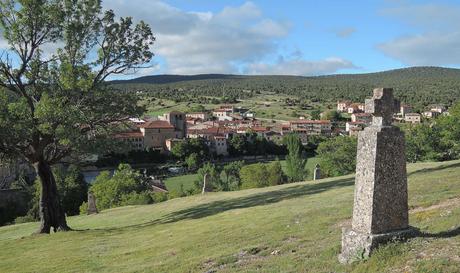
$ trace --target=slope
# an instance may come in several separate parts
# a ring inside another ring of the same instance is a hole
[[[437,272],[458,272],[460,267],[460,200],[460,161],[439,163],[422,163],[409,165],[410,223],[432,235],[412,240],[408,244],[396,243],[383,247],[368,260],[350,265],[338,264],[336,257],[340,250],[341,227],[347,224],[351,215],[353,192],[353,176],[348,176],[321,180],[317,182],[306,182],[234,192],[218,193],[176,199],[154,205],[125,207],[104,211],[98,215],[71,217],[68,221],[76,231],[49,235],[29,236],[38,224],[34,223],[9,226],[0,228],[0,272],[256,272]]]

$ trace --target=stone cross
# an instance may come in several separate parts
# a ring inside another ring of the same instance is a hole
[[[319,164],[316,164],[314,170],[313,176],[313,180],[316,180],[321,179],[321,170]]]
[[[400,102],[393,97],[393,89],[389,88],[378,88],[374,90],[372,99],[365,99],[365,112],[372,114],[373,118],[373,125],[380,126],[390,126],[392,123],[393,114],[399,111],[400,107]]]
[[[93,214],[97,214],[98,212],[96,204],[96,198],[92,192],[88,192],[88,203],[87,214],[89,215]]]
[[[373,113],[373,125],[366,128],[358,134],[357,160],[352,224],[351,228],[344,228],[342,235],[342,251],[339,257],[340,262],[350,262],[359,257],[368,257],[378,245],[396,238],[406,238],[416,233],[414,229],[409,227],[408,216],[407,176],[406,171],[405,142],[404,133],[397,127],[391,125],[392,116],[399,104],[393,97],[392,89],[384,88],[374,89],[374,95],[372,99],[366,101],[366,113]]]

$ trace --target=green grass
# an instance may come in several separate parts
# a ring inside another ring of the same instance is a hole
[[[267,121],[272,120],[291,120],[299,118],[292,115],[293,111],[299,115],[308,116],[312,110],[303,110],[296,106],[289,106],[285,105],[285,98],[294,99],[290,96],[281,94],[274,94],[267,92],[263,93],[248,99],[245,99],[233,104],[233,105],[247,108],[256,113],[256,118],[267,119]],[[157,116],[172,111],[177,111],[188,112],[190,108],[199,105],[198,103],[182,102],[177,103],[172,100],[162,99],[157,99],[153,101],[144,100],[141,104],[147,106],[147,116]],[[328,108],[333,109],[336,107],[332,104],[316,103],[311,102],[310,106],[325,112]],[[205,104],[203,105],[207,110],[211,110],[219,106],[215,104]]]
[[[197,177],[197,174],[189,174],[187,175],[183,175],[167,178],[164,182],[169,192],[170,191],[179,191],[182,184],[184,190],[192,189],[194,187],[194,183]],[[308,174],[307,180],[312,180],[313,178],[313,171],[316,164],[319,163],[319,158],[315,157],[308,159],[306,167]],[[287,161],[284,160],[280,161],[284,172],[286,172],[286,162]]]
[[[213,193],[175,199],[153,205],[125,207],[103,211],[99,215],[69,217],[69,224],[77,231],[47,235],[30,235],[37,227],[37,222],[0,228],[0,272],[206,272],[211,269],[219,272],[460,272],[460,234],[459,230],[460,202],[456,198],[460,198],[460,161],[453,162],[413,164],[409,166],[409,207],[419,209],[410,213],[410,223],[434,236],[414,239],[407,243],[394,243],[380,248],[369,260],[349,265],[338,264],[337,256],[340,250],[341,227],[347,224],[351,216],[353,197],[353,176],[348,176],[235,192]],[[429,208],[420,210],[420,206]]]
[[[167,178],[164,183],[168,191],[179,191],[181,186],[182,184],[183,186],[183,191],[194,188],[194,183],[197,177],[197,174],[187,174],[189,175],[184,175]]]

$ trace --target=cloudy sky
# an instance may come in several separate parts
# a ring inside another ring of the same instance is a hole
[[[336,0],[319,1],[315,0],[251,0],[104,0],[105,9],[113,9],[119,16],[131,16],[136,20],[143,20],[150,24],[157,39],[152,49],[155,54],[151,67],[140,72],[136,76],[159,74],[189,74],[212,73],[259,74],[321,75],[339,73],[364,73],[411,66],[433,66],[460,67],[460,0],[356,0],[352,1]]]

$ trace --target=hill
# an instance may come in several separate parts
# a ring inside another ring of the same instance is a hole
[[[376,87],[393,87],[397,96],[404,102],[414,104],[421,107],[434,103],[441,103],[450,105],[460,97],[460,69],[433,67],[413,67],[374,73],[337,75],[309,77],[295,76],[254,76],[209,74],[189,76],[171,75],[162,75],[150,76],[124,81],[118,81],[112,82],[116,87],[122,90],[139,90],[151,92],[165,98],[188,99],[199,96],[209,96],[245,98],[257,92],[269,92],[285,94],[315,101],[335,101],[339,99],[346,99],[361,101],[369,95],[369,91]]]
[[[32,223],[4,227],[0,228],[0,272],[253,272],[257,271],[266,272],[460,272],[460,182],[460,161],[440,163],[423,163],[408,165],[409,183],[410,224],[428,233],[427,237],[414,239],[407,243],[393,243],[379,249],[369,260],[349,265],[339,265],[336,257],[340,250],[341,227],[350,223],[353,195],[353,176],[342,177],[234,192],[217,193],[176,199],[154,205],[125,207],[104,211],[98,215],[70,217],[69,222],[76,231],[49,235],[29,236],[38,224]]]

